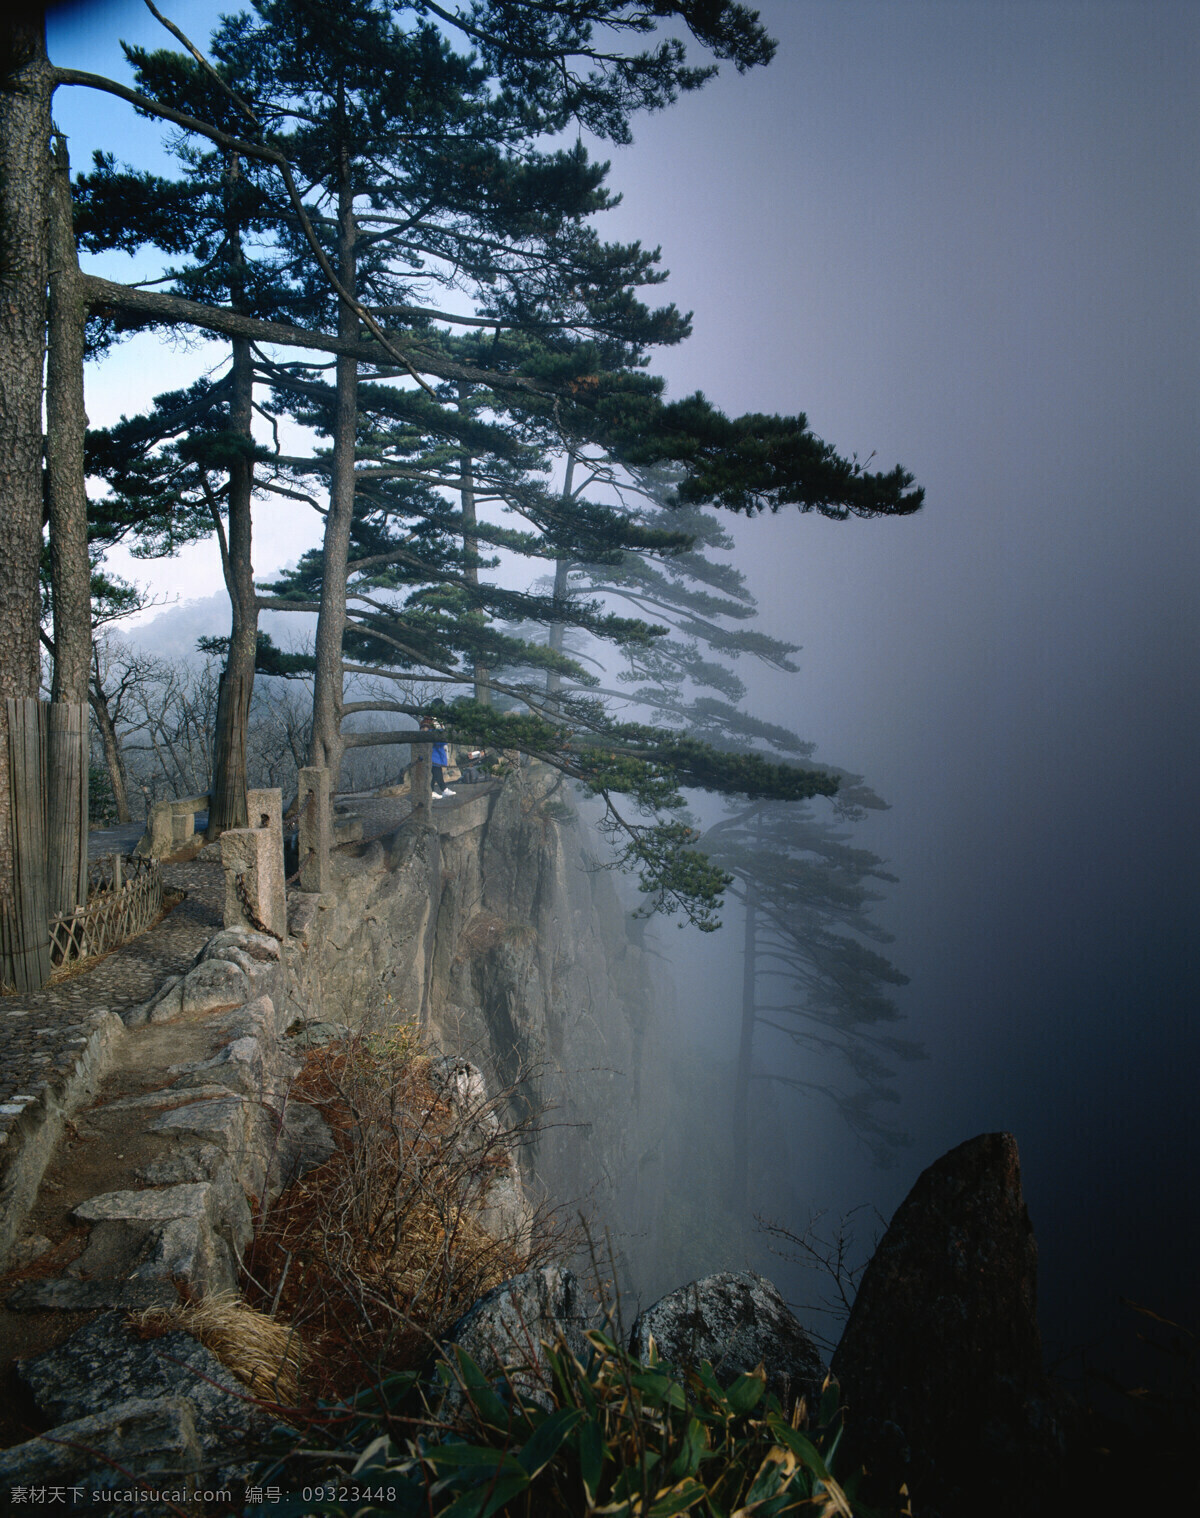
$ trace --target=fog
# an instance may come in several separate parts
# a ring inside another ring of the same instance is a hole
[[[889,1215],[923,1165],[978,1132],[1008,1128],[1020,1141],[1027,1197],[1041,1249],[1043,1327],[1054,1352],[1126,1331],[1118,1296],[1194,1318],[1200,1183],[1196,1182],[1197,803],[1192,776],[1200,724],[1194,668],[1197,643],[1197,162],[1200,20],[1194,7],[1159,4],[779,4],[762,7],[782,46],[763,77],[725,81],[650,125],[615,165],[628,230],[665,246],[676,300],[697,310],[696,337],[663,365],[678,392],[701,386],[728,409],[804,409],[817,433],[886,467],[901,460],[928,490],[923,514],[900,522],[752,521],[738,530],[766,629],[804,645],[800,677],[751,679],[757,710],[818,742],[818,758],[861,772],[892,806],[857,831],[901,879],[876,914],[895,935],[890,956],[912,979],[896,998],[931,1058],[900,1070],[900,1122],[914,1143],[882,1174],[830,1118],[804,1124],[778,1179],[836,1214],[865,1201]],[[712,1007],[701,990],[732,941],[688,947],[691,1010],[705,1037],[730,1022],[731,984]]]
[[[901,461],[928,491],[923,513],[901,521],[834,523],[791,515],[735,524],[765,631],[803,645],[801,674],[785,680],[742,666],[755,710],[817,743],[817,758],[861,774],[891,805],[856,831],[900,879],[875,914],[895,938],[886,952],[911,979],[896,998],[929,1060],[902,1068],[896,1120],[913,1141],[884,1172],[820,1104],[778,1111],[759,1157],[755,1205],[802,1226],[805,1198],[836,1215],[867,1202],[888,1217],[923,1166],[980,1131],[1014,1132],[1041,1254],[1043,1330],[1054,1353],[1122,1332],[1120,1295],[1193,1320],[1198,1230],[1196,757],[1200,728],[1195,672],[1200,288],[1197,284],[1200,10],[1159,0],[945,0],[765,0],[760,9],[781,43],[770,69],[722,79],[639,129],[634,147],[614,152],[612,182],[626,196],[604,233],[663,245],[668,298],[695,312],[695,337],[657,363],[675,396],[700,388],[727,411],[805,411],[816,433],[885,469]],[[737,1034],[737,909],[719,936],[657,930],[658,945],[675,959],[682,1041],[728,1066]],[[263,531],[255,560],[260,576],[297,553],[296,539]],[[122,35],[149,35],[135,6],[91,7]],[[707,1114],[712,1151],[695,1156],[693,1181],[701,1188],[724,1134],[720,1108]],[[199,37],[212,7],[189,5],[172,13]]]

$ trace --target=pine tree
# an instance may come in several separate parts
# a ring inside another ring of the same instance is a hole
[[[633,547],[665,553],[671,545],[618,508],[545,490],[512,450],[515,435],[529,446],[603,450],[615,471],[679,461],[678,496],[751,513],[792,503],[834,515],[907,512],[921,501],[903,470],[872,477],[809,434],[803,418],[726,418],[702,398],[667,404],[659,381],[639,371],[646,344],[680,332],[687,320],[666,308],[657,338],[646,338],[631,271],[654,256],[600,245],[584,218],[604,205],[603,177],[581,152],[539,153],[536,138],[576,120],[613,141],[627,141],[632,113],[661,107],[711,76],[712,66],[691,67],[678,39],[619,55],[610,37],[638,39],[675,16],[714,54],[745,68],[767,61],[772,46],[746,6],[701,0],[640,4],[617,0],[584,7],[533,0],[488,0],[469,9],[420,3],[393,7],[356,0],[333,15],[278,0],[223,26],[213,50],[221,69],[244,81],[256,104],[244,123],[202,104],[224,127],[79,71],[55,70],[57,83],[104,88],[212,142],[241,165],[259,164],[275,199],[275,269],[293,296],[286,321],[83,276],[85,298],[128,322],[186,322],[233,338],[336,354],[336,384],[328,391],[306,361],[268,365],[278,394],[300,395],[333,442],[319,593],[314,760],[336,763],[341,751],[345,654],[354,647],[457,681],[496,664],[528,650],[506,646],[494,618],[517,615],[577,625],[634,647],[649,647],[664,631],[641,618],[617,618],[563,595],[519,595],[480,583],[480,550],[487,542],[554,561],[607,561]],[[604,797],[625,858],[640,865],[655,901],[714,903],[722,877],[689,848],[690,830],[677,816],[684,787],[705,786],[757,796],[805,796],[834,788],[833,777],[729,752],[647,724],[616,722],[600,702],[579,692],[549,704],[526,684],[504,693],[528,707],[527,717],[460,703],[456,718],[475,741],[498,737],[552,759]],[[343,589],[356,534],[401,590],[404,638],[395,636],[396,598],[372,606],[348,630]],[[368,487],[355,455],[388,414],[413,434],[410,451]],[[442,321],[420,301],[433,276],[466,286],[480,315]],[[505,534],[476,513],[481,482],[524,515],[528,530]],[[441,329],[462,323],[493,334],[473,361]],[[457,479],[457,522],[428,497]],[[549,647],[542,665],[580,680],[583,672]],[[490,439],[464,397],[486,393]],[[649,821],[633,821],[612,803],[627,796]],[[395,524],[407,520],[421,541],[397,544]],[[439,450],[454,472],[421,476]],[[473,58],[453,52],[452,34],[476,50]],[[312,461],[291,461],[299,479],[312,474]],[[369,511],[365,487],[388,498]],[[360,386],[360,364],[375,378]]]
[[[907,1140],[875,1112],[879,1103],[899,1101],[888,1082],[894,1074],[893,1061],[924,1057],[920,1046],[884,1030],[901,1017],[886,988],[905,984],[908,978],[866,942],[887,943],[891,939],[871,917],[871,905],[881,897],[871,882],[895,882],[876,855],[854,846],[843,824],[882,804],[857,776],[845,776],[832,816],[806,804],[738,806],[704,833],[701,846],[733,879],[730,891],[743,911],[743,983],[738,1056],[733,1089],[731,1205],[746,1210],[753,1080],[771,1080],[793,1090],[815,1093],[830,1101],[850,1130],[870,1148],[879,1163],[888,1163],[896,1146]],[[755,1070],[757,1033],[765,1028],[783,1035],[805,1058],[800,1070],[788,1070],[776,1056],[769,1070]]]

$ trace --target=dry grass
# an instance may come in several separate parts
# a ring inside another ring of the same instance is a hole
[[[425,1359],[431,1345],[480,1296],[500,1282],[551,1257],[562,1247],[561,1238],[542,1220],[497,1238],[480,1226],[479,1214],[495,1181],[515,1175],[512,1151],[523,1135],[503,1127],[495,1115],[501,1099],[466,1101],[441,1079],[410,1025],[375,1034],[366,1033],[310,1051],[289,1099],[316,1104],[335,1134],[336,1150],[330,1158],[297,1181],[257,1221],[256,1234],[243,1262],[247,1297],[271,1315],[278,1314],[300,1330],[307,1346],[304,1389],[312,1398],[339,1400]]]
[[[232,1292],[190,1302],[183,1302],[168,1308],[152,1308],[131,1317],[132,1324],[143,1337],[155,1337],[180,1329],[198,1340],[258,1398],[291,1407],[298,1403],[302,1345],[295,1330],[255,1309]]]

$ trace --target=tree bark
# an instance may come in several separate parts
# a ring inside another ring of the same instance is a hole
[[[239,336],[233,340],[229,431],[242,447],[230,464],[227,501],[228,535],[222,546],[222,567],[231,605],[231,633],[226,665],[219,688],[212,761],[213,776],[207,839],[214,842],[226,829],[247,827],[247,734],[256,663],[258,610],[252,561],[253,431],[253,399],[254,367],[250,341]],[[230,256],[230,299],[235,311],[246,305],[246,277],[238,195],[241,171],[236,153],[227,158],[225,181],[225,208]]]
[[[40,672],[40,594],[38,578],[43,522],[42,440],[42,391],[45,344],[47,264],[47,213],[51,91],[41,8],[16,9],[0,22],[0,915],[8,912],[13,899],[14,838],[9,773],[9,740],[5,698],[37,697]],[[0,979],[11,970],[0,965]]]
[[[83,368],[86,312],[73,228],[69,162],[65,138],[56,134],[49,177],[48,262],[49,291],[46,376],[46,424],[45,453],[54,644],[51,708],[47,715],[47,882],[49,911],[53,914],[69,912],[86,901],[88,816],[87,701],[92,642],[91,596],[84,453],[86,426]]]
[[[330,502],[325,527],[322,564],[322,590],[315,645],[313,724],[309,766],[328,768],[332,788],[336,791],[344,752],[341,730],[343,695],[343,641],[346,623],[346,582],[354,510],[358,360],[339,353],[336,365],[336,386]],[[344,288],[354,293],[356,285],[356,226],[348,159],[343,152],[338,207],[338,274]],[[354,311],[345,300],[339,302],[338,337],[349,341],[357,335],[358,321]]]
[[[565,606],[568,598],[568,578],[570,565],[567,559],[561,558],[556,561],[553,594],[554,604]],[[561,689],[561,674],[555,670],[548,670],[546,677],[547,706],[553,713],[558,714],[558,696]],[[564,507],[569,506],[572,498],[573,476],[576,459],[574,450],[570,449],[567,455],[562,500]],[[551,651],[561,654],[564,647],[565,621],[551,621],[548,636],[548,646]]]
[[[479,582],[478,567],[476,561],[479,551],[476,530],[477,519],[472,456],[465,451],[460,457],[461,483],[461,501],[463,520],[464,576],[469,584],[477,586]],[[486,665],[476,661],[473,669],[474,683],[474,698],[480,705],[491,706],[491,692],[489,671]],[[469,405],[466,386],[460,381],[458,407],[460,413],[469,414]]]
[[[749,1120],[749,1094],[757,1007],[756,1000],[756,963],[758,891],[753,879],[745,880],[745,916],[743,950],[743,976],[741,1022],[733,1101],[731,1147],[730,1208],[737,1216],[749,1213],[748,1180]]]
[[[248,453],[231,463],[228,498],[228,535],[222,556],[222,567],[231,604],[231,636],[225,671],[221,676],[213,754],[213,789],[207,836],[213,842],[225,829],[247,827],[247,730],[255,671],[258,611],[252,560],[252,525],[253,461]],[[253,392],[253,362],[249,343],[239,338],[234,341],[230,425],[234,434],[249,443],[252,438]]]
[[[46,379],[46,449],[54,645],[52,701],[80,703],[86,702],[92,643],[90,565],[88,552],[84,452],[86,425],[83,367],[86,312],[73,228],[69,162],[65,138],[57,134],[52,158],[49,227],[49,310]]]
[[[132,821],[128,798],[128,787],[123,757],[118,736],[103,693],[94,682],[88,693],[88,700],[100,735],[103,753],[113,793],[118,823],[128,823]]]

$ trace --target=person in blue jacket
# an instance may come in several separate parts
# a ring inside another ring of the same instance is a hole
[[[439,799],[446,796],[452,796],[456,793],[445,784],[445,770],[448,765],[447,747],[443,739],[432,744],[430,757],[432,776],[432,794]],[[432,730],[437,726],[431,717],[423,717],[420,724],[422,730]]]

